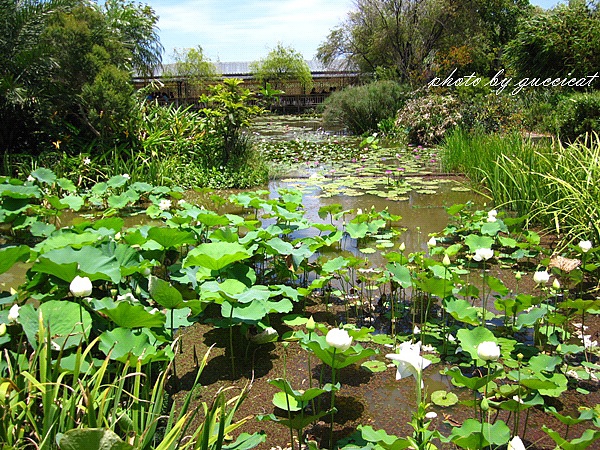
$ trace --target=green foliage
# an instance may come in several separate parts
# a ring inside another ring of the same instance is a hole
[[[568,79],[585,77],[596,73],[600,64],[600,11],[591,2],[579,1],[572,1],[567,4],[562,3],[547,11],[539,11],[522,23],[516,36],[507,46],[505,54],[508,64],[518,78],[533,77],[542,79],[559,77]],[[598,86],[598,79],[594,85]]]
[[[245,163],[249,147],[247,138],[242,133],[250,124],[250,120],[263,111],[258,107],[249,103],[253,95],[250,90],[242,87],[243,81],[238,79],[227,79],[211,88],[211,95],[202,97],[201,101],[206,103],[207,107],[202,110],[209,122],[212,130],[215,130],[222,141],[220,151],[220,155],[217,159],[218,165],[226,166],[231,163],[235,163],[239,168]]]
[[[556,114],[556,131],[561,140],[566,141],[574,141],[579,137],[583,137],[585,134],[600,133],[600,91],[596,91],[589,93],[577,93],[565,98],[558,104]]]
[[[600,147],[600,140],[597,135],[588,135],[587,139],[565,146],[548,143],[535,145],[516,133],[508,135],[487,135],[477,132],[470,134],[460,129],[453,132],[445,141],[442,156],[444,167],[448,170],[464,171],[471,180],[486,185],[495,204],[514,209],[520,215],[527,215],[529,221],[539,223],[564,235],[564,241],[569,242],[574,239],[592,239],[595,243],[600,237],[600,230],[597,225],[599,194],[593,181],[599,174],[598,154]]]
[[[454,97],[431,94],[424,97],[418,97],[407,101],[403,108],[398,111],[396,126],[405,130],[407,134],[410,143],[431,145],[439,142],[444,138],[445,134],[451,130],[459,124],[462,117],[459,108],[459,102]]]
[[[172,65],[167,66],[163,75],[169,77],[185,77],[189,82],[197,87],[202,87],[207,81],[214,80],[217,74],[217,70],[215,66],[204,54],[201,45],[194,48],[190,48],[179,50],[175,49],[173,57],[175,61]],[[191,97],[195,96],[195,92],[185,92],[185,97]]]
[[[409,95],[407,88],[392,81],[379,81],[360,86],[347,88],[341,91],[334,93],[327,98],[324,104],[323,120],[325,124],[343,126],[356,135],[360,135],[377,131],[379,123],[384,120],[395,116],[396,112],[403,106]]]
[[[266,57],[250,64],[250,69],[258,81],[264,84],[270,83],[277,89],[282,86],[282,83],[288,80],[296,80],[300,82],[305,92],[310,92],[313,86],[312,75],[309,67],[302,55],[291,47],[285,47],[279,42],[276,47],[270,51]]]
[[[520,106],[515,97],[506,95],[498,95],[494,93],[488,93],[485,95],[477,95],[473,96],[462,95],[461,102],[459,109],[461,117],[460,122],[461,127],[470,130],[478,129],[486,133],[507,132],[521,129],[522,121],[522,115],[520,110]]]
[[[343,23],[331,30],[325,42],[318,49],[317,58],[327,65],[334,63],[337,59],[348,61],[365,74],[395,78],[420,88],[432,71],[444,71],[450,67],[463,66],[485,74],[496,66],[501,47],[514,36],[520,18],[527,15],[531,9],[527,0],[479,0],[456,3],[448,0],[438,0],[422,1],[418,0],[402,1],[385,0],[381,1],[359,1]],[[466,57],[457,61],[450,56],[458,49],[463,49]]]
[[[95,4],[72,0],[13,2],[3,1],[1,10],[2,32],[0,51],[0,150],[6,154],[21,150],[37,155],[53,141],[55,147],[72,153],[79,152],[82,146],[99,143],[111,147],[125,138],[123,123],[131,113],[134,102],[132,95],[131,76],[132,69],[149,70],[159,64],[161,49],[155,29],[157,18],[150,8],[119,0],[108,1],[103,8]]]

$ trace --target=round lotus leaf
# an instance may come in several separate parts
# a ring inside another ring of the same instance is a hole
[[[456,394],[442,390],[437,390],[439,391],[434,391],[431,395],[431,400],[435,405],[440,406],[446,407],[451,406],[458,403],[458,398]]]

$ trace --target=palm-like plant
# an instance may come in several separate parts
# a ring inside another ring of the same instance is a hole
[[[49,53],[48,48],[40,43],[48,18],[57,11],[68,8],[74,0],[50,0],[46,1],[32,0],[17,1],[13,0],[0,0],[0,72],[0,150],[6,151],[27,133],[26,129],[30,129],[38,124],[36,117],[44,101],[43,86],[47,83],[48,75],[57,64]]]

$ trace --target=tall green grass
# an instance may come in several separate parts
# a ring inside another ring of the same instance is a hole
[[[444,142],[441,154],[443,167],[447,171],[462,172],[473,182],[485,188],[494,204],[514,211],[519,215],[528,216],[530,221],[552,229],[567,242],[576,239],[591,239],[600,243],[600,186],[596,181],[600,176],[600,137],[596,134],[589,136],[584,140],[565,146],[558,143],[546,141],[536,144],[517,133],[505,135],[476,132],[472,133],[459,129],[451,133]]]

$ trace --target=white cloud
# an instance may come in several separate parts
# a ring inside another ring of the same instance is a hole
[[[174,47],[180,48],[202,46],[206,55],[214,60],[229,61],[252,61],[262,57],[279,42],[300,52],[308,59],[313,58],[317,48],[326,38],[330,30],[341,22],[353,7],[353,0],[250,0],[243,1],[211,0],[191,0],[181,1],[147,0],[147,2],[158,13],[161,39],[166,51],[166,57],[168,61]]]

